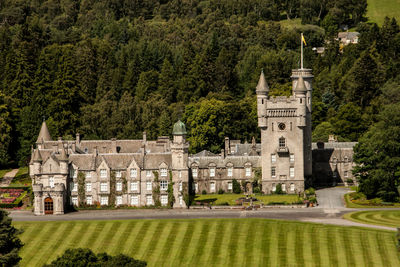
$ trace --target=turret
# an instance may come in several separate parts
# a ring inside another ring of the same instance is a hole
[[[265,78],[264,72],[262,71],[257,85],[256,87],[257,101],[258,121],[258,127],[263,128],[267,127],[267,120],[266,113],[269,88]]]
[[[42,159],[39,149],[35,149],[33,155],[32,160],[33,168],[31,172],[31,175],[37,175],[41,173],[41,165],[43,160]]]
[[[298,126],[301,127],[305,127],[306,125],[306,112],[307,114],[306,107],[307,103],[306,102],[307,89],[304,80],[302,76],[301,75],[298,79],[296,86],[294,90],[295,97],[297,98],[299,102],[298,111]]]

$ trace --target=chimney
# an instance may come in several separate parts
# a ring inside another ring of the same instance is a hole
[[[146,132],[144,130],[143,135],[143,142],[146,142],[147,140]]]
[[[337,137],[336,137],[333,135],[329,135],[328,142],[331,143],[337,142]]]
[[[221,149],[221,158],[224,159],[225,157],[225,150],[223,149]]]
[[[94,147],[93,149],[93,153],[96,157],[98,154],[98,152],[97,147]]]
[[[112,138],[111,141],[111,152],[113,153],[117,153],[117,151],[116,138]]]
[[[78,133],[76,133],[76,145],[79,145],[80,143],[80,134]]]
[[[225,137],[225,151],[226,155],[230,155],[230,141],[229,137]]]

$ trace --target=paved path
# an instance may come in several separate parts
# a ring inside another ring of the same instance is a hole
[[[344,207],[343,196],[349,190],[345,188],[326,188],[328,189],[317,190],[317,195],[320,206],[313,208],[266,208],[253,211],[233,210],[187,209],[164,209],[160,210],[148,209],[132,209],[110,210],[90,210],[67,213],[63,215],[56,215],[36,216],[30,211],[11,211],[10,215],[14,221],[59,221],[82,220],[117,220],[140,219],[182,219],[205,218],[258,218],[277,219],[330,224],[345,226],[358,226],[396,231],[395,228],[373,225],[362,224],[343,219],[342,216],[346,213],[355,211],[366,210],[364,209],[349,209]],[[366,209],[369,210],[383,210],[381,209]],[[399,208],[394,210],[400,210]]]
[[[11,182],[13,178],[14,178],[18,171],[18,169],[14,169],[4,175],[3,178],[0,183],[0,187],[5,187],[9,186],[9,185]]]

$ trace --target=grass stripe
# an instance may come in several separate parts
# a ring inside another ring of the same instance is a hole
[[[185,233],[185,234],[181,243],[180,251],[178,255],[178,265],[181,265],[183,262],[183,260],[187,254],[187,248],[191,242],[193,235],[193,234],[195,231],[195,226],[197,226],[197,224],[191,223],[190,222],[187,226]]]
[[[286,233],[287,229],[284,229],[287,227],[282,227],[282,225],[279,225],[278,230],[278,245],[277,243],[278,251],[278,260],[279,266],[287,266],[287,258],[286,254],[287,250],[287,235]]]
[[[112,250],[112,254],[117,254],[125,252],[123,250],[123,249],[125,246],[125,244],[132,231],[136,225],[137,222],[135,221],[131,221],[128,223],[124,223],[124,228],[121,229],[115,236],[116,240],[116,244],[114,246]],[[119,236],[118,234],[119,232]]]
[[[271,224],[267,222],[266,221],[263,225],[263,231],[261,243],[261,254],[262,258],[261,262],[261,266],[270,266],[270,242],[271,244],[270,236],[272,231],[271,230]]]
[[[155,229],[155,230],[149,243],[148,244],[145,252],[143,258],[148,259],[146,258],[151,258],[151,257],[156,250],[157,250],[157,246],[163,235],[163,231],[167,223],[167,221],[163,221],[160,221]]]
[[[304,266],[304,256],[303,249],[304,243],[303,245],[304,232],[301,230],[303,229],[296,228],[295,239],[295,255],[296,261],[298,266]]]
[[[343,228],[342,234],[341,234],[346,254],[345,252],[346,258],[347,266],[355,266],[353,248],[352,250],[351,243],[349,236],[349,232],[347,229]]]
[[[364,261],[364,266],[372,266],[372,260],[371,256],[369,252],[370,252],[370,246],[368,237],[366,232],[361,232],[361,233],[362,253]]]
[[[336,239],[337,235],[335,229],[336,228],[330,227],[326,232],[326,236],[329,254],[329,262],[330,266],[338,266],[338,259],[337,248]]]
[[[203,255],[202,254],[206,245],[208,238],[210,226],[210,221],[206,221],[203,225],[201,229],[200,237],[198,241],[198,243],[196,247],[194,256],[192,259],[191,264],[193,264],[198,263],[198,262]]]
[[[116,233],[120,231],[121,224],[122,223],[118,221],[107,224],[110,226],[108,230],[104,230],[105,234],[104,237],[97,247],[97,251],[101,252],[105,252],[108,251],[113,248],[113,240],[115,237]]]
[[[244,266],[253,266],[253,261],[255,257],[254,253],[253,255],[254,249],[253,251],[255,240],[255,233],[259,222],[257,221],[253,221],[253,220],[249,222],[246,236],[247,234],[245,245],[245,254],[246,256],[244,258]]]
[[[94,229],[89,237],[86,241],[83,246],[86,247],[90,247],[91,245],[91,244],[95,243],[102,231],[106,223],[105,221],[101,221],[95,224],[95,229]]]
[[[206,265],[211,265],[218,266],[222,259],[219,258],[222,242],[224,238],[225,230],[226,229],[224,220],[218,220],[215,229],[214,239],[213,243],[211,247],[211,251],[209,254],[208,260],[208,264]]]
[[[152,224],[150,220],[146,220],[141,226],[137,234],[133,240],[130,247],[133,251],[132,255],[133,255],[136,257],[138,257],[138,255],[142,255],[141,250],[140,252],[142,243],[143,242],[148,230],[149,230],[151,224]],[[144,258],[139,258],[142,259]]]
[[[319,247],[319,237],[318,239],[319,230],[318,226],[314,226],[313,228],[312,226],[311,238],[311,242],[312,252],[314,264],[316,266],[321,266],[321,259]]]
[[[238,239],[239,221],[232,221],[233,226],[232,229],[232,234],[231,234],[228,246],[228,252],[229,250],[228,257],[228,265],[233,265],[236,261],[235,259]]]
[[[163,262],[164,262],[168,261],[171,256],[172,252],[173,252],[174,242],[181,227],[181,224],[177,222],[174,222],[170,224],[170,229],[164,244],[162,247],[162,249],[157,261],[157,266],[161,266]]]

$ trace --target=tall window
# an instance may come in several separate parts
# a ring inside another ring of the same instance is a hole
[[[281,148],[285,148],[286,146],[286,141],[284,137],[280,137],[282,138],[279,138],[279,147]]]
[[[183,205],[183,196],[180,195],[179,198],[179,205]]]
[[[146,189],[149,191],[153,190],[152,189],[152,182],[151,181],[147,181],[146,184]]]
[[[146,205],[153,205],[153,200],[152,195],[147,195],[146,198]]]
[[[131,191],[134,191],[138,190],[138,182],[131,182]]]
[[[101,183],[100,186],[100,191],[102,192],[106,192],[108,189],[108,184],[106,183]]]
[[[233,189],[232,182],[228,182],[228,190],[232,190]]]
[[[232,177],[233,175],[233,168],[232,167],[228,167],[227,174],[228,177]]]
[[[286,184],[281,184],[282,190],[282,191],[286,191]]]
[[[166,177],[167,175],[167,169],[166,168],[162,168],[160,171],[160,176],[162,177]]]
[[[116,191],[122,191],[122,183],[123,182],[120,181],[116,182]]]
[[[168,195],[161,195],[160,200],[162,205],[167,205],[168,203]]]
[[[88,182],[86,184],[86,190],[87,192],[91,192],[92,188],[92,183]]]
[[[72,203],[74,206],[78,206],[78,198],[76,197],[72,197],[71,199]]]
[[[295,176],[294,171],[294,167],[290,167],[290,177],[294,177]]]
[[[100,204],[103,205],[108,205],[108,196],[101,196],[100,199]]]
[[[140,205],[139,204],[139,196],[135,195],[133,196],[131,196],[131,205],[136,206]]]
[[[344,171],[344,177],[346,177],[347,179],[348,175],[348,171]]]
[[[164,180],[160,181],[160,189],[163,190],[167,190],[168,186],[168,182]]]
[[[212,182],[210,184],[210,190],[211,192],[215,192],[215,184],[216,183]]]
[[[100,177],[103,178],[107,178],[107,170],[105,169],[101,169],[100,172]]]
[[[196,183],[198,182],[194,183],[195,192],[198,192],[198,183]]]
[[[251,167],[246,167],[245,170],[245,175],[246,177],[250,177],[251,175]]]
[[[290,154],[290,163],[294,163],[295,157],[294,159],[294,154]]]
[[[117,196],[116,199],[116,205],[122,205],[122,196]]]
[[[115,174],[116,174],[116,178],[121,178],[122,174],[122,172],[120,171],[116,171]]]
[[[276,163],[276,154],[271,154],[271,163]]]
[[[49,178],[49,186],[52,188],[54,188],[54,177],[52,176],[50,177]]]
[[[181,180],[179,183],[179,189],[177,190],[182,191],[183,189],[183,184]]]
[[[146,173],[146,177],[151,177],[152,172],[149,170],[147,170]]]
[[[295,187],[294,183],[291,183],[290,186],[290,190],[291,192],[295,191]]]
[[[215,168],[211,168],[209,169],[210,171],[210,177],[215,177]]]
[[[86,171],[85,174],[85,178],[91,178],[91,172],[90,171]]]
[[[93,196],[87,196],[86,199],[86,204],[88,205],[92,205],[93,204],[92,197]]]
[[[73,168],[71,168],[70,171],[70,177],[75,178],[77,177],[77,171]]]
[[[78,189],[78,184],[74,182],[71,182],[70,185],[71,191],[76,192]]]
[[[137,169],[131,169],[130,172],[130,177],[133,178],[137,178]]]
[[[272,177],[276,177],[276,167],[271,167],[271,175]]]
[[[275,192],[276,190],[276,186],[273,182],[272,187],[272,192]]]
[[[192,171],[192,175],[195,179],[198,175],[198,169],[197,168],[193,168]]]

